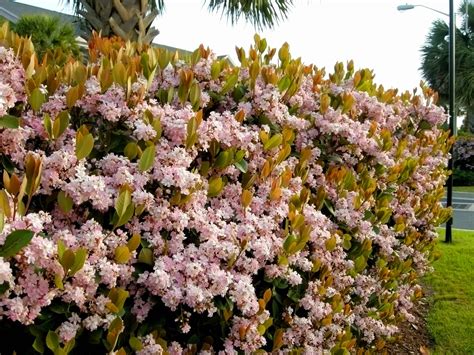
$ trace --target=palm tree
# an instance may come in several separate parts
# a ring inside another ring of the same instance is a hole
[[[464,111],[466,115],[465,126],[466,130],[474,133],[474,5],[466,1],[461,5],[459,11],[464,13],[467,8],[467,16],[464,17],[462,27],[456,30],[456,89],[456,103],[459,108]],[[433,25],[421,50],[422,54],[422,61],[421,70],[424,78],[432,88],[439,92],[441,104],[447,104],[449,97],[448,87],[449,79],[449,65],[448,42],[446,39],[449,33],[449,27],[445,22],[438,20],[433,23]]]
[[[151,25],[156,16],[163,13],[165,8],[164,0],[108,0],[63,0],[74,5],[76,12],[84,18],[86,23],[86,32],[89,36],[92,31],[101,32],[103,36],[117,35],[126,40],[132,40],[149,45],[160,32]],[[265,27],[272,28],[280,19],[285,19],[294,0],[207,0],[207,6],[210,11],[220,12],[231,20],[233,24],[242,17],[259,29]]]
[[[35,50],[40,59],[49,51],[59,50],[65,54],[71,54],[77,57],[80,55],[80,50],[75,38],[76,37],[74,28],[71,24],[62,22],[59,17],[52,17],[44,15],[25,15],[20,18],[17,23],[12,24],[12,29],[21,36],[30,36],[35,48]]]

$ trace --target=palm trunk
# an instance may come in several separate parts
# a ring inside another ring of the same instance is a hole
[[[85,18],[88,25],[86,32],[87,37],[90,37],[92,31],[101,32],[103,36],[119,36],[125,40],[135,41],[145,44],[150,44],[157,35],[159,31],[152,27],[151,24],[158,14],[157,10],[151,10],[151,7],[147,0],[79,0],[83,8],[77,12]]]

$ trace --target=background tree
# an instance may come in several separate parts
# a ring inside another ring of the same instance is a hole
[[[465,0],[460,7],[459,12],[466,13],[466,5],[467,7],[467,16],[463,16],[463,23],[461,28],[456,29],[456,101],[458,109],[463,111],[467,115],[463,127],[468,131],[474,133],[474,5]],[[449,61],[448,42],[449,26],[444,21],[436,20],[433,25],[421,50],[422,54],[422,62],[421,69],[424,78],[432,88],[438,91],[441,99],[441,104],[447,105],[449,97],[448,87],[449,83]]]
[[[62,22],[59,17],[52,17],[44,15],[27,15],[20,18],[16,24],[12,24],[12,30],[22,36],[31,36],[31,39],[35,47],[36,52],[41,59],[47,51],[61,50],[65,54],[71,54],[77,57],[80,53],[79,47],[76,41],[76,37],[74,28],[71,24]]]
[[[85,32],[89,38],[91,31],[102,32],[103,36],[117,35],[126,40],[132,40],[148,44],[158,35],[159,31],[151,26],[155,18],[164,12],[165,4],[163,0],[108,0],[64,0],[74,5],[77,14],[81,15],[85,20]],[[266,27],[271,28],[282,19],[285,20],[294,0],[207,0],[206,3],[210,11],[219,12],[230,19],[233,24],[242,17],[259,29]]]

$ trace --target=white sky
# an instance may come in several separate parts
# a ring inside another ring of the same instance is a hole
[[[336,61],[354,60],[356,68],[367,67],[373,69],[376,75],[376,82],[383,84],[386,88],[395,87],[403,90],[417,87],[421,78],[419,70],[420,62],[420,49],[432,23],[436,18],[448,21],[448,17],[420,7],[404,12],[397,11],[397,5],[404,4],[403,0],[294,0],[294,6],[288,18],[273,30],[267,30],[260,33],[267,41],[270,46],[279,48],[286,40],[290,45],[290,50],[294,57],[301,56],[305,63],[313,63],[319,67],[325,67],[330,73]],[[185,49],[193,50],[202,43],[214,50],[217,54],[228,54],[235,60],[235,45],[247,49],[253,41],[254,30],[251,25],[242,22],[235,26],[231,26],[226,19],[215,13],[209,13],[201,0],[167,0],[166,5],[166,12],[156,20],[154,25],[161,31],[155,42]],[[20,0],[20,2],[64,12],[69,10],[57,0],[42,0],[41,2],[29,0]],[[449,0],[423,0],[423,4],[444,12],[448,12]],[[459,7],[460,0],[455,0],[455,10]]]

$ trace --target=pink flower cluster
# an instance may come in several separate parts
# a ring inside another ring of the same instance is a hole
[[[14,321],[27,325],[42,323],[40,316],[59,304],[68,304],[67,311],[53,313],[60,321],[56,332],[62,344],[102,328],[105,337],[117,318],[123,319],[127,341],[140,343],[137,354],[180,353],[195,345],[204,353],[250,353],[257,350],[284,351],[297,348],[311,354],[360,348],[375,349],[378,340],[393,336],[402,317],[409,318],[413,300],[420,295],[417,278],[429,269],[430,250],[436,235],[434,228],[447,214],[438,201],[446,176],[447,138],[440,126],[447,116],[429,101],[382,97],[373,85],[363,88],[352,75],[347,81],[316,80],[320,72],[310,66],[300,70],[297,88],[290,96],[288,88],[266,78],[264,68],[286,78],[285,66],[267,64],[258,56],[262,70],[253,80],[250,57],[230,91],[223,91],[233,69],[225,69],[216,76],[213,55],[205,52],[195,66],[177,62],[157,72],[149,88],[140,71],[128,101],[127,90],[116,83],[103,89],[97,73],[100,63],[90,63],[83,94],[70,110],[65,103],[68,84],[61,85],[36,113],[27,104],[21,113],[22,125],[17,129],[0,129],[0,156],[15,165],[12,173],[24,178],[24,159],[30,151],[42,162],[40,185],[28,210],[8,216],[0,233],[0,247],[12,231],[25,228],[35,232],[34,239],[13,258],[0,258],[0,284],[6,287],[0,295],[0,321]],[[3,114],[24,98],[24,77],[11,51],[0,47],[0,101]],[[60,137],[51,140],[45,132],[44,117],[47,112],[55,121],[62,110],[68,110],[71,122]],[[183,89],[183,72],[192,72],[201,92],[198,107],[178,96]],[[76,156],[82,148],[78,130],[84,124],[94,139],[92,150],[85,158]],[[66,266],[61,244],[70,253],[88,252],[79,270]],[[118,223],[120,206],[125,191],[130,192],[129,205],[135,208],[123,224]],[[147,147],[153,145],[155,153],[148,167],[143,168]],[[126,302],[119,305],[113,292],[126,291]],[[160,90],[172,94],[170,101],[158,98]],[[65,195],[72,208],[65,208],[60,195]],[[3,189],[14,209],[13,194]],[[130,246],[138,234],[141,243]],[[14,72],[16,80],[4,80]]]
[[[26,99],[25,90],[23,85],[25,80],[25,72],[20,62],[16,59],[12,50],[4,47],[0,47],[0,116],[6,115],[9,109],[13,107],[16,102],[22,102]]]

